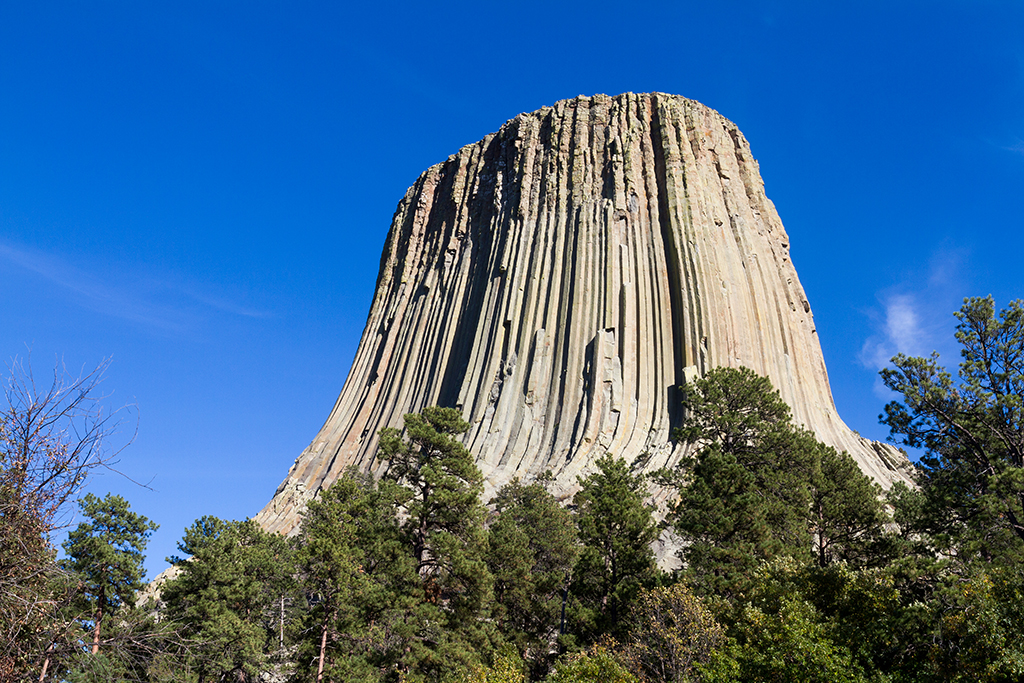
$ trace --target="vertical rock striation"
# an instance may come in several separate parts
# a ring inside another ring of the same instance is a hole
[[[655,93],[580,97],[513,118],[498,131],[425,171],[399,203],[382,255],[375,296],[351,371],[330,417],[257,519],[269,530],[290,531],[305,500],[351,467],[375,472],[383,465],[376,455],[377,433],[385,426],[401,426],[403,415],[433,404],[458,407],[473,426],[465,438],[492,491],[516,475],[527,480],[550,469],[567,494],[594,458],[608,451],[652,469],[674,462],[688,446],[671,442],[671,430],[680,423],[679,386],[715,366],[747,366],[771,378],[799,421],[832,446],[850,452],[865,472],[884,485],[906,477],[906,459],[897,449],[860,438],[847,428],[836,412],[809,304],[789,256],[789,240],[764,185],[746,139],[735,125],[710,108],[678,96]]]

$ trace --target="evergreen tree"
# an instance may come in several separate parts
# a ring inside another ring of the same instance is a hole
[[[712,593],[732,596],[761,560],[784,550],[770,522],[766,502],[759,490],[757,476],[737,461],[734,455],[722,452],[720,445],[714,444],[702,450],[696,457],[683,462],[678,467],[689,474],[691,482],[680,489],[679,498],[672,504],[668,518],[685,545],[678,551],[686,574],[705,594]]]
[[[1024,303],[1014,300],[997,318],[992,297],[966,299],[958,314],[956,337],[962,347],[959,373],[956,379],[939,364],[937,353],[928,358],[897,356],[892,359],[893,367],[880,372],[885,385],[903,397],[886,405],[882,420],[905,445],[926,450],[917,465],[917,481],[924,497],[917,509],[917,521],[941,552],[1008,564],[1024,561]]]
[[[167,616],[190,642],[189,654],[181,666],[195,672],[199,681],[221,680],[228,676],[238,681],[254,681],[272,666],[271,655],[281,647],[283,622],[282,606],[291,589],[293,571],[288,543],[283,537],[264,531],[252,520],[226,522],[205,517],[196,522],[179,545],[180,551],[194,550],[192,557],[178,563],[179,574],[165,585],[162,595]]]
[[[577,527],[582,549],[573,573],[571,592],[575,609],[574,632],[588,642],[594,642],[603,634],[617,635],[623,627],[622,621],[632,601],[642,586],[652,583],[658,578],[658,571],[651,545],[659,535],[650,507],[645,504],[646,482],[644,476],[632,474],[626,462],[607,454],[595,461],[596,471],[579,481],[581,488],[574,497]]]
[[[916,465],[917,490],[898,484],[887,494],[900,530],[899,554],[888,570],[901,594],[901,619],[893,621],[902,643],[894,668],[914,673],[916,681],[1017,680],[1024,671],[1019,602],[1024,592],[1020,563],[1024,558],[1024,348],[1024,303],[1015,301],[997,315],[992,297],[966,299],[957,315],[956,339],[960,343],[962,360],[955,376],[940,365],[937,352],[926,358],[897,355],[881,374],[885,385],[902,396],[886,406],[881,421],[890,427],[892,438],[925,451]]]
[[[574,521],[569,511],[562,507],[541,481],[525,484],[516,479],[502,488],[491,501],[495,515],[489,529],[489,548],[487,563],[494,578],[495,618],[504,636],[515,644],[520,653],[526,653],[539,672],[546,669],[551,645],[559,631],[564,594],[579,552]]]
[[[484,560],[488,541],[483,526],[486,510],[479,498],[482,491],[482,476],[465,446],[455,437],[469,428],[456,409],[427,406],[421,413],[405,415],[406,441],[396,429],[383,429],[380,438],[380,450],[388,465],[380,486],[394,500],[401,523],[401,536],[414,561],[420,589],[413,612],[404,621],[407,654],[397,665],[404,675],[415,674],[437,680],[457,666],[466,671],[492,648],[493,626],[488,619],[492,596],[492,578]]]
[[[370,583],[363,569],[364,555],[356,540],[355,528],[365,496],[364,488],[350,476],[341,478],[317,500],[310,501],[303,515],[302,526],[297,542],[296,565],[301,588],[310,604],[305,618],[311,626],[303,630],[302,651],[297,658],[301,669],[312,669],[310,663],[315,662],[316,681],[323,680],[326,666],[328,680],[334,679],[335,655],[333,651],[342,633],[351,642],[363,625],[357,602],[360,594],[367,592]]]
[[[172,627],[156,614],[152,602],[119,608],[115,619],[106,619],[103,630],[103,646],[100,652],[94,655],[88,650],[79,649],[68,658],[60,669],[49,668],[47,680],[65,680],[75,683],[105,683],[112,681],[157,683],[189,680],[178,671],[170,675],[161,676],[159,662],[179,650],[181,644]]]
[[[814,539],[815,553],[819,566],[823,567],[840,560],[857,567],[874,567],[884,565],[894,552],[892,537],[885,532],[885,525],[891,521],[883,504],[881,487],[869,479],[850,456],[818,442],[816,450],[818,465],[811,482],[810,529]]]
[[[746,368],[716,368],[686,388],[684,404],[688,417],[675,436],[696,445],[696,454],[682,459],[675,469],[660,473],[661,482],[677,488],[680,496],[670,509],[669,520],[685,544],[680,554],[689,576],[707,591],[733,596],[760,561],[782,554],[808,559],[812,541],[807,518],[811,502],[809,485],[817,470],[818,443],[808,432],[792,427],[789,409],[767,379]]]
[[[881,492],[861,471],[850,457],[818,442],[811,433],[793,425],[788,408],[769,381],[747,369],[717,368],[687,387],[684,403],[688,416],[676,436],[694,444],[695,454],[683,458],[674,470],[660,472],[660,481],[679,490],[679,497],[671,507],[668,519],[685,544],[680,553],[689,577],[704,591],[737,598],[744,590],[753,571],[761,561],[784,555],[808,562],[812,549],[821,567],[840,560],[872,566],[884,562],[889,547],[883,530],[887,519],[879,499]]]
[[[216,542],[221,533],[236,523],[211,516],[203,516],[195,521],[192,526],[186,528],[182,540],[178,542],[177,548],[183,555],[173,555],[164,559],[171,565],[178,565],[187,561],[189,557],[196,555],[209,543]]]
[[[64,568],[78,577],[82,584],[83,593],[92,627],[91,652],[94,656],[99,652],[105,621],[112,617],[123,604],[133,605],[136,592],[142,588],[145,571],[143,564],[145,557],[143,553],[149,537],[158,527],[144,516],[131,512],[129,503],[119,495],[107,494],[102,500],[88,493],[80,503],[81,510],[90,521],[82,523],[70,533],[63,546],[68,557],[63,563]]]
[[[376,681],[402,654],[403,647],[387,636],[406,614],[415,613],[415,606],[409,602],[417,586],[412,558],[401,542],[394,503],[367,477],[348,472],[307,506],[297,541],[296,566],[300,587],[308,602],[296,657],[295,681]]]

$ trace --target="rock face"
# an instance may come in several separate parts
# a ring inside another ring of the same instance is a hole
[[[433,404],[458,407],[473,426],[464,438],[485,476],[489,493],[516,476],[527,480],[550,469],[567,496],[594,459],[607,451],[652,470],[674,462],[689,446],[671,442],[671,430],[680,423],[679,387],[715,366],[747,366],[771,379],[800,421],[825,442],[850,453],[866,473],[886,486],[907,476],[907,460],[897,449],[861,438],[848,429],[836,412],[809,304],[789,256],[789,241],[745,138],[735,125],[713,110],[679,96],[655,94],[580,97],[513,118],[497,131],[424,172],[398,205],[382,256],[375,297],[350,374],[329,418],[257,519],[266,529],[287,532],[295,525],[304,502],[350,467],[375,472],[383,465],[376,455],[377,433],[386,426],[401,427],[403,415]]]

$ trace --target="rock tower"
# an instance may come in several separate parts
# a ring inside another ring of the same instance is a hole
[[[403,414],[431,405],[458,407],[472,426],[464,440],[484,473],[489,493],[516,476],[527,480],[549,470],[567,496],[597,456],[609,452],[651,470],[672,463],[689,447],[670,440],[681,419],[679,387],[715,366],[746,366],[769,377],[792,408],[795,420],[813,430],[822,441],[849,452],[867,474],[884,485],[907,477],[907,460],[897,449],[855,436],[836,413],[810,307],[789,256],[789,239],[765,189],[747,140],[734,124],[710,108],[676,95],[630,94],[575,98],[509,120],[501,129],[425,171],[399,202],[383,251],[374,299],[351,371],[327,421],[257,519],[266,529],[289,532],[306,500],[351,467],[375,473],[383,466],[376,453],[378,431],[402,425]]]

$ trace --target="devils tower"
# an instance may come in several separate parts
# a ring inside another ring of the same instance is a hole
[[[267,529],[286,532],[296,525],[303,503],[350,468],[378,472],[377,435],[383,427],[401,427],[403,415],[433,405],[458,407],[472,426],[464,439],[492,491],[514,477],[529,479],[549,470],[567,494],[595,458],[608,452],[652,470],[674,462],[689,447],[670,438],[681,419],[679,387],[715,366],[747,366],[771,379],[800,422],[828,444],[850,453],[867,474],[884,485],[906,477],[907,460],[897,449],[856,436],[837,415],[810,307],[790,258],[788,237],[764,186],[747,140],[734,124],[710,108],[676,95],[631,94],[581,97],[515,117],[497,131],[424,171],[398,205],[382,254],[374,299],[350,373],[327,421],[257,518]]]

